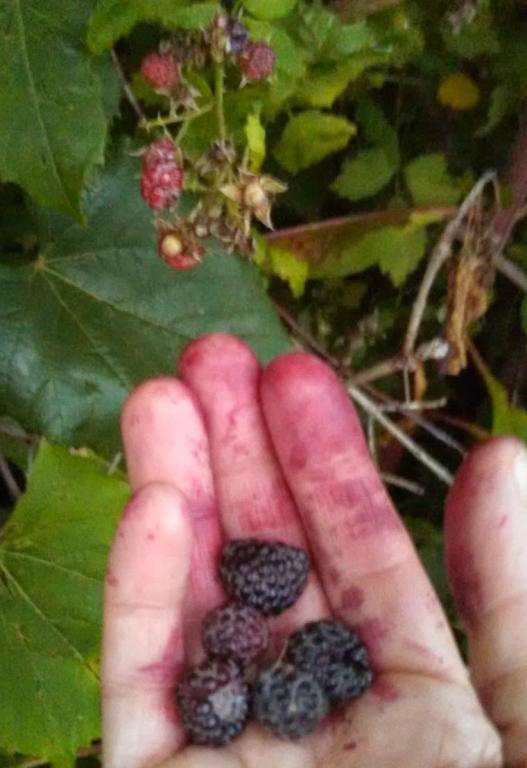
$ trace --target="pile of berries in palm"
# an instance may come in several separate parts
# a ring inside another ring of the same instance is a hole
[[[271,227],[270,213],[274,195],[285,190],[286,186],[269,176],[249,172],[243,165],[244,152],[238,152],[231,140],[224,135],[218,135],[205,155],[194,163],[184,157],[176,141],[166,134],[149,145],[144,152],[140,188],[142,196],[154,213],[159,255],[173,269],[186,270],[196,266],[204,253],[203,238],[214,237],[231,250],[249,257],[254,247],[249,227],[253,217]],[[196,99],[200,94],[185,75],[206,68],[205,77],[212,77],[213,67],[220,67],[221,89],[227,69],[236,73],[229,81],[237,87],[266,80],[274,73],[276,55],[271,45],[264,41],[251,39],[247,29],[240,19],[219,14],[206,29],[191,31],[177,30],[171,38],[162,42],[158,50],[149,52],[141,62],[142,77],[154,91],[167,99],[167,119],[159,118],[153,122],[160,126],[192,119],[201,111]],[[178,214],[177,207],[183,188],[186,172],[190,172],[194,185],[199,182],[202,197],[192,212],[184,218]]]
[[[294,604],[306,586],[309,570],[309,557],[304,550],[281,543],[249,539],[231,541],[224,547],[220,564],[220,575],[230,602],[207,615],[202,628],[202,638],[207,657],[203,662],[187,672],[177,687],[176,702],[188,737],[193,743],[214,746],[223,745],[239,735],[251,719],[281,738],[298,739],[312,732],[331,710],[358,697],[371,685],[373,677],[366,648],[353,630],[338,621],[327,619],[310,622],[296,630],[288,639],[278,658],[270,661],[267,654],[271,637],[270,618],[281,613]]]

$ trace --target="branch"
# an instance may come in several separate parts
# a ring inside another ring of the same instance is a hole
[[[465,217],[470,209],[481,195],[486,185],[494,180],[496,173],[492,171],[487,171],[479,179],[461,205],[455,217],[450,221],[433,251],[421,283],[418,294],[413,307],[403,346],[403,353],[406,358],[410,357],[413,352],[421,323],[431,289],[438,273],[446,261],[450,258],[454,241],[463,223]]]
[[[381,408],[353,383],[344,384],[349,394],[363,409],[366,413],[387,429],[403,446],[426,466],[440,479],[449,486],[454,481],[451,473],[424,450],[411,438],[407,435],[386,416],[382,412]],[[338,368],[338,364],[307,331],[302,328],[286,310],[275,302],[279,314],[296,334],[305,341],[307,345],[334,368]]]
[[[347,384],[347,389],[352,398],[360,407],[380,424],[398,440],[405,448],[438,477],[441,481],[450,486],[453,481],[453,477],[451,473],[422,448],[410,437],[389,419],[375,403],[360,389],[352,384]]]

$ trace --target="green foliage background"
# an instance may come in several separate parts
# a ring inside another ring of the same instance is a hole
[[[225,11],[241,11],[252,36],[272,43],[278,60],[272,82],[239,86],[232,72],[226,82],[225,107],[228,133],[249,147],[252,165],[287,181],[289,187],[272,214],[278,229],[349,216],[344,226],[314,228],[308,252],[298,254],[286,238],[260,238],[253,264],[210,243],[202,266],[185,274],[171,271],[158,259],[150,212],[139,196],[137,149],[148,141],[122,91],[111,48],[149,115],[155,116],[160,104],[138,74],[141,59],[172,28],[198,29],[211,21],[220,4],[179,0],[87,0],[80,4],[59,0],[0,0],[0,275],[0,450],[25,492],[15,507],[3,489],[0,541],[0,766],[24,765],[37,759],[70,766],[77,751],[100,736],[98,658],[104,565],[115,522],[127,495],[126,478],[108,468],[119,449],[118,414],[125,397],[140,380],[172,370],[187,341],[215,329],[241,335],[264,362],[292,346],[269,298],[273,298],[343,366],[357,371],[398,352],[425,259],[447,216],[487,167],[505,171],[527,91],[527,5],[516,0],[403,0],[384,10],[379,0],[371,0],[371,13],[354,14],[354,1],[334,3],[304,0],[247,0],[224,3]],[[527,439],[527,415],[521,407],[525,393],[527,306],[519,290],[500,278],[493,287],[490,310],[471,331],[482,356],[479,367],[453,380],[430,370],[427,397],[449,397],[448,413],[463,426],[457,437],[468,447],[477,435],[510,432]],[[428,488],[428,503],[395,491],[424,559],[444,600],[448,601],[441,559],[441,504],[444,491],[418,464],[398,455],[391,441],[380,435],[381,459]],[[189,123],[181,144],[186,156],[197,159],[217,135],[217,123],[207,114]],[[470,109],[460,109],[437,95],[440,85],[457,72],[467,76],[478,94]],[[424,317],[423,338],[440,334],[447,298],[447,280],[440,278]],[[526,228],[520,223],[506,253],[518,266],[527,266]],[[454,471],[460,457],[424,435],[423,443]],[[193,74],[199,104],[213,98],[208,73]],[[399,379],[381,383],[385,396],[401,397]]]

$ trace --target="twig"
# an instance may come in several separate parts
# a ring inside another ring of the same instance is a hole
[[[15,501],[21,496],[21,491],[8,463],[2,453],[0,453],[0,474],[2,477],[12,499]]]
[[[403,369],[405,366],[405,362],[401,354],[396,356],[386,359],[367,368],[359,371],[351,376],[351,380],[355,385],[360,386],[383,378]]]
[[[316,353],[333,367],[339,369],[339,362],[329,354],[309,332],[302,328],[286,309],[276,302],[273,302],[277,311],[280,316],[295,333],[300,338]]]
[[[123,456],[122,452],[118,451],[114,456],[109,466],[107,471],[107,475],[110,476],[114,474],[118,468]]]
[[[425,491],[423,486],[410,480],[391,474],[392,473],[381,472],[381,476],[385,483],[398,487],[420,496],[424,495]]]
[[[371,395],[382,400],[383,404],[380,408],[385,412],[390,408],[403,414],[407,420],[411,421],[418,426],[431,435],[440,442],[451,448],[463,456],[465,456],[465,451],[463,446],[454,438],[446,432],[418,414],[412,407],[408,408],[408,406],[412,406],[413,402],[405,403],[407,402],[400,403],[393,400],[382,392],[367,385],[366,388]],[[445,403],[438,401],[441,408]]]
[[[116,52],[112,47],[111,54],[112,59],[121,83],[122,88],[128,101],[132,107],[140,121],[140,125],[144,125],[146,122],[146,117],[141,107],[136,98],[130,85],[127,80]]]
[[[496,175],[494,171],[487,171],[478,180],[459,208],[457,214],[448,224],[432,253],[420,286],[417,297],[414,303],[403,346],[403,353],[406,358],[410,357],[413,352],[430,291],[439,271],[451,255],[453,243],[467,213],[481,195],[486,185],[494,179]]]
[[[365,412],[376,420],[398,439],[405,448],[417,458],[444,482],[450,486],[453,481],[453,475],[400,429],[387,417],[383,414],[379,407],[360,389],[355,384],[347,382],[345,385],[352,398],[362,407]],[[301,337],[307,344],[311,348],[331,365],[338,370],[338,364],[307,331],[303,329],[282,306],[275,304],[280,315],[297,335]]]
[[[349,393],[354,400],[364,411],[370,415],[398,440],[405,448],[447,485],[451,485],[453,481],[453,476],[448,470],[422,448],[410,437],[390,420],[374,402],[360,389],[349,382],[346,386]]]
[[[493,256],[493,260],[497,270],[501,272],[505,276],[521,290],[527,294],[527,273],[519,266],[504,257],[501,253],[498,253]]]

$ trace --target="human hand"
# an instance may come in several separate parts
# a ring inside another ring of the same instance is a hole
[[[463,464],[448,500],[445,522],[446,556],[451,585],[469,634],[470,677],[463,663],[438,600],[371,461],[356,414],[342,385],[328,368],[313,356],[297,352],[275,359],[263,372],[247,347],[234,337],[213,334],[189,345],[180,362],[178,378],[159,378],[144,383],[131,395],[122,412],[122,430],[133,496],[122,515],[110,556],[105,595],[103,662],[103,746],[105,768],[250,768],[347,768],[520,768],[527,765],[527,453],[517,441],[503,437],[480,447]],[[281,741],[252,723],[237,740],[222,748],[187,747],[172,696],[183,667],[200,659],[199,635],[202,616],[225,599],[216,575],[218,555],[223,540],[251,536],[310,547],[313,572],[307,588],[294,607],[272,622],[278,637],[309,620],[332,615],[356,629],[368,647],[377,681],[368,692],[297,743]]]

